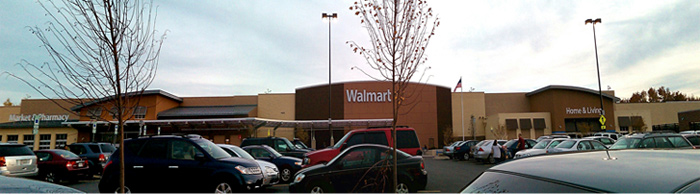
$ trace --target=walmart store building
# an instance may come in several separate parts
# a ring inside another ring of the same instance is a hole
[[[700,124],[700,102],[681,102],[620,104],[612,91],[604,91],[602,103],[606,119],[606,130],[600,128],[600,97],[597,91],[580,87],[551,85],[529,92],[497,93],[473,92],[453,92],[447,87],[427,84],[411,83],[407,90],[405,104],[399,111],[399,125],[409,126],[416,129],[421,144],[431,147],[442,147],[446,139],[491,139],[496,138],[511,139],[520,134],[527,138],[535,138],[542,135],[554,134],[589,133],[601,131],[613,131],[624,133],[631,131],[678,130],[696,129]],[[391,125],[391,82],[367,81],[334,83],[329,90],[328,84],[297,88],[295,93],[287,93],[207,97],[180,97],[162,90],[150,90],[143,93],[139,102],[131,112],[135,116],[124,125],[126,138],[142,135],[190,133],[199,134],[215,142],[239,145],[243,138],[273,136],[302,139],[310,146],[319,148],[331,145],[331,139],[338,140],[346,133],[353,129]],[[67,110],[47,99],[24,99],[20,106],[0,107],[0,142],[11,142],[27,144],[37,149],[59,148],[67,144],[92,141],[111,142],[115,139],[115,120],[110,113],[112,109],[98,100],[80,107],[60,102]],[[33,115],[39,115],[40,121],[38,133],[33,133]],[[329,129],[329,113],[331,117],[332,133]]]

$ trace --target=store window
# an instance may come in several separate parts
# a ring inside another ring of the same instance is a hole
[[[100,107],[96,108],[93,108],[88,110],[87,117],[90,117],[92,119],[97,119],[101,117],[102,113],[102,108]]]
[[[23,144],[31,147],[32,149],[34,145],[34,141],[35,137],[32,133],[31,135],[23,135],[23,140],[24,138]]]
[[[18,143],[18,135],[8,135],[7,138],[7,143]]]
[[[40,136],[39,149],[50,149],[51,139],[51,134],[41,134]]]
[[[56,134],[56,146],[54,146],[58,149],[62,149],[66,146],[67,142],[67,134]]]
[[[147,111],[147,107],[143,106],[139,106],[139,107],[134,108],[133,113],[134,119],[144,119]]]
[[[541,118],[535,118],[534,120],[533,118],[534,124],[534,128],[537,130],[541,130],[546,128],[546,126],[545,119]]]

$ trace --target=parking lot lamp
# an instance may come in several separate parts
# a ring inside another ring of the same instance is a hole
[[[322,20],[327,21],[328,21],[329,27],[328,29],[329,33],[329,64],[328,74],[329,74],[328,78],[329,86],[328,108],[328,124],[330,135],[330,146],[334,145],[333,131],[332,127],[331,106],[331,92],[332,94],[331,87],[331,25],[332,21],[337,20],[337,13],[327,14],[329,13],[322,13]]]
[[[604,115],[603,100],[602,95],[602,91],[600,77],[599,64],[598,59],[597,46],[595,30],[595,25],[596,23],[600,23],[602,22],[600,18],[598,18],[594,20],[593,19],[589,19],[585,20],[585,25],[591,23],[593,27],[594,43],[595,52],[596,60],[596,64],[598,79],[599,92],[601,109],[600,111],[600,115]]]

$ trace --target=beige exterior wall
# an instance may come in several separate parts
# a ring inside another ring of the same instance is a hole
[[[484,136],[484,117],[486,117],[485,98],[485,94],[482,92],[454,92],[451,94],[452,100],[452,119],[453,137],[460,140],[463,136],[467,139],[472,139],[472,130],[475,130],[475,136]],[[475,118],[472,120],[472,116]]]
[[[486,115],[491,115],[501,113],[516,113],[527,112],[531,111],[530,106],[526,93],[485,93]]]
[[[618,103],[614,104],[615,114],[616,115],[615,120],[618,124],[618,117],[629,116],[641,116],[645,124],[647,131],[652,131],[652,126],[658,125],[678,123],[678,112],[680,112],[700,109],[700,102],[686,101],[679,102],[651,103]],[[620,132],[619,126],[616,126],[616,131]]]
[[[295,94],[291,93],[287,94],[259,94],[257,100],[258,100],[257,105],[258,103],[257,112],[258,118],[266,119],[285,120],[295,120]],[[273,132],[274,127],[261,127],[257,133],[258,137],[264,137],[268,136],[268,130],[271,137],[273,134],[277,137],[284,137],[290,140],[294,138],[294,128],[279,128]]]
[[[503,113],[491,115],[486,119],[485,127],[483,132],[486,139],[493,139],[497,138],[504,139],[513,139],[517,138],[517,134],[521,133],[525,136],[528,136],[533,139],[537,137],[533,121],[533,128],[528,130],[524,130],[520,129],[520,125],[518,125],[518,129],[514,131],[509,131],[505,128],[506,126],[505,119],[532,119],[541,118],[545,119],[546,126],[544,130],[544,135],[548,135],[552,133],[551,118],[551,114],[547,112],[537,112],[531,113],[525,112],[527,113]]]
[[[10,115],[13,115],[20,114],[21,106],[0,106],[0,123],[11,122],[13,122],[8,119],[10,119]]]
[[[35,136],[34,141],[34,145],[33,150],[39,150],[40,135],[51,134],[51,140],[50,149],[64,149],[62,148],[56,148],[56,134],[67,134],[66,145],[69,145],[73,143],[77,142],[78,134],[77,130],[72,128],[40,128],[39,133]],[[32,135],[32,128],[19,128],[17,129],[4,129],[0,130],[0,136],[2,136],[2,142],[6,144],[8,135],[18,135],[18,143],[23,145],[24,141],[24,135]]]

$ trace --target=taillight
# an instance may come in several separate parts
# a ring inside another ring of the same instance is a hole
[[[424,163],[425,162],[421,161],[421,169],[425,169]]]
[[[5,157],[0,157],[0,167],[5,166],[6,166],[6,164]]]
[[[479,151],[483,152],[484,150],[482,148],[479,148],[478,152]]]
[[[105,162],[106,160],[106,159],[104,155],[105,154],[100,154],[99,157],[99,161],[101,162]]]
[[[66,164],[66,168],[71,169],[73,169],[75,164],[77,163],[74,161],[68,161]]]
[[[450,149],[448,148],[446,148],[446,151],[450,151]]]
[[[457,147],[454,149],[459,150],[460,150],[460,147]]]

